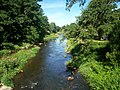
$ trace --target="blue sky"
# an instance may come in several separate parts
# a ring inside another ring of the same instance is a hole
[[[80,16],[81,11],[82,7],[79,7],[79,3],[78,3],[74,5],[73,6],[70,11],[70,12],[65,10],[66,6],[66,0],[43,0],[43,1],[38,3],[43,6],[42,7],[42,8],[45,14],[48,18],[50,23],[53,22],[57,23],[56,24],[56,25],[61,26],[66,25],[72,23],[76,21],[76,17],[75,19],[76,16]],[[86,0],[87,2],[83,8],[85,8],[91,0]]]
[[[42,9],[43,9],[45,14],[48,18],[50,23],[53,22],[57,23],[56,24],[56,25],[61,26],[69,24],[75,22],[76,20],[75,16],[79,16],[81,12],[80,8],[78,3],[73,6],[70,11],[70,12],[65,10],[66,6],[66,0],[42,0],[44,1],[40,2],[40,5],[42,5]],[[91,0],[87,0],[89,1]]]

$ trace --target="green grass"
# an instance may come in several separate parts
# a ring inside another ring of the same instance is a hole
[[[51,33],[50,35],[46,35],[44,39],[44,41],[49,41],[54,39],[58,37],[59,35],[55,33]]]
[[[5,50],[0,50],[0,55],[1,57],[7,55],[9,55],[11,52],[11,50],[3,49]]]
[[[12,46],[11,47],[13,48],[8,48],[9,47],[10,47],[8,43],[7,43],[7,49],[6,46],[4,46],[5,48],[2,50],[0,50],[0,58],[4,56],[7,56],[12,54],[13,53],[19,52],[17,51],[24,49],[28,49],[32,47],[33,47],[33,45],[28,43],[22,43],[22,46],[12,44]]]
[[[71,53],[71,51],[79,42],[75,40],[77,39],[74,38],[69,38],[71,39],[67,40],[67,46],[65,50],[65,52],[70,53]]]
[[[120,73],[120,68],[118,67],[112,68],[107,66],[103,66],[103,64],[95,60],[90,60],[90,61],[80,65],[79,70],[82,75],[86,78],[88,82],[90,87],[91,87],[92,90],[120,90],[120,86],[119,84],[120,80],[120,76],[119,71]]]
[[[83,45],[83,43],[78,43],[78,41],[73,39],[72,40],[70,39],[67,44],[68,44],[69,48],[68,50],[72,53],[73,57],[71,61],[67,62],[66,65],[70,64],[71,66],[75,66],[79,67],[79,72],[84,76],[87,81],[89,85],[91,90],[120,90],[120,68],[116,63],[110,64],[108,64],[112,61],[107,60],[108,56],[107,54],[109,51],[109,49],[107,45],[109,43],[108,41],[104,41],[90,40],[86,41]],[[76,55],[75,57],[74,59],[74,55]],[[112,57],[111,55],[110,57]]]
[[[7,56],[3,56],[0,60],[0,82],[8,86],[14,87],[13,80],[14,76],[20,72],[23,68],[30,58],[34,57],[39,49],[40,48],[36,46],[36,47],[31,48],[26,50],[20,50],[17,52],[13,54]]]

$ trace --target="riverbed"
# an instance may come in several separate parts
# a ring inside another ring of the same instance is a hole
[[[15,76],[14,80],[15,86],[14,90],[89,90],[89,88],[86,82],[82,76],[78,73],[74,75],[74,80],[70,81],[68,81],[68,77],[69,77],[71,73],[66,71],[66,68],[65,63],[69,60],[71,59],[71,55],[66,53],[65,54],[66,41],[67,41],[66,39],[62,41],[61,42],[62,35],[61,35],[56,39],[54,40],[49,42],[42,45],[41,48],[37,54],[36,57],[32,58],[26,65],[23,70],[23,73],[21,73]]]

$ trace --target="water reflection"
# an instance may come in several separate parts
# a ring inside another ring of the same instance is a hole
[[[42,46],[39,52],[38,52],[36,57],[35,57],[25,66],[24,71],[25,72],[21,73],[15,77],[14,82],[15,82],[15,86],[14,90],[89,90],[89,89],[86,83],[83,79],[79,74],[77,74],[73,77],[76,78],[72,81],[68,81],[67,78],[70,73],[71,72],[66,72],[66,68],[65,63],[67,61],[71,58],[71,55],[65,53],[64,50],[64,49],[66,45],[66,38],[65,40],[61,42],[61,40],[62,36],[61,36],[54,41],[49,42],[46,44],[42,45]],[[64,55],[66,55],[66,58],[64,58]]]

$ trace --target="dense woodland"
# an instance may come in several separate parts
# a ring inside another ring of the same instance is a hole
[[[37,3],[42,0],[1,0],[0,3],[0,49],[7,48],[13,48],[14,43],[15,44],[20,45],[24,42],[25,43],[33,43],[31,44],[43,42],[43,38],[44,38],[46,34],[48,34],[53,31],[54,32],[56,32],[57,31],[53,29],[56,28],[58,31],[59,27],[54,24],[56,23],[49,24],[47,16],[45,16],[43,11],[41,7],[42,6]]]
[[[66,51],[71,53],[73,56],[72,60],[67,63],[68,68],[73,68],[77,67],[82,75],[86,78],[88,82],[91,89],[96,90],[119,90],[120,88],[120,62],[120,15],[120,8],[117,7],[117,2],[118,4],[119,0],[92,0],[89,4],[87,8],[82,11],[82,15],[77,17],[76,19],[76,23],[73,23],[69,25],[62,27],[64,29],[65,35],[68,39],[68,46],[66,50]],[[69,10],[76,0],[66,0],[70,3],[67,3],[68,7]],[[84,1],[86,0],[82,0],[80,1]]]

